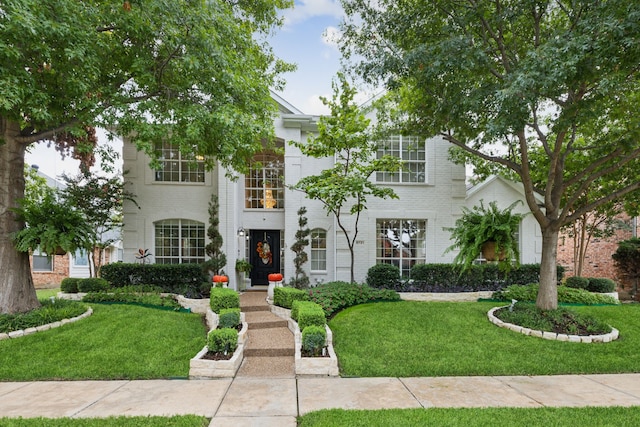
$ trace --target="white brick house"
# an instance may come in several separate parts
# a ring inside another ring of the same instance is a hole
[[[307,199],[303,193],[287,188],[306,175],[315,174],[332,165],[333,158],[317,159],[305,157],[287,141],[303,141],[317,130],[318,116],[305,115],[274,93],[280,112],[274,123],[277,144],[284,148],[284,156],[266,152],[258,159],[264,167],[255,169],[235,182],[228,180],[222,168],[208,171],[182,161],[178,153],[167,144],[163,148],[162,170],[151,170],[148,156],[138,152],[125,138],[123,152],[125,179],[132,184],[128,189],[136,194],[140,209],[128,203],[124,207],[124,262],[134,262],[138,248],[149,249],[152,254],[151,261],[158,263],[203,262],[208,222],[208,205],[212,192],[219,196],[220,231],[224,241],[223,249],[227,257],[226,273],[230,276],[230,286],[237,289],[267,284],[267,273],[282,272],[287,282],[294,274],[293,253],[289,248],[294,242],[298,224],[297,210],[304,205],[307,209],[308,227],[312,230],[311,245],[306,248],[310,261],[304,265],[312,284],[350,278],[350,257],[345,239],[332,216],[327,216],[320,202]],[[410,154],[410,170],[393,174],[378,174],[375,178],[380,184],[392,187],[399,196],[398,200],[368,199],[367,208],[361,215],[355,250],[355,277],[358,282],[364,281],[368,268],[380,261],[392,262],[401,267],[405,274],[414,263],[450,263],[456,254],[443,252],[450,245],[449,234],[443,227],[451,227],[467,202],[464,167],[448,161],[448,143],[438,137],[416,145],[417,140],[397,136],[387,154]],[[254,265],[250,278],[234,271],[236,259],[246,259]],[[527,263],[539,260],[534,251],[530,253],[527,245],[522,248],[521,261]]]

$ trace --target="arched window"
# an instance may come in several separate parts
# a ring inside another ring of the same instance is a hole
[[[203,223],[197,221],[181,219],[172,219],[155,222],[155,262],[161,264],[200,263],[205,261],[205,227]]]
[[[311,271],[326,271],[327,267],[327,247],[326,243],[327,237],[326,230],[318,228],[316,228],[311,231],[310,237],[311,249],[310,259],[311,263]]]

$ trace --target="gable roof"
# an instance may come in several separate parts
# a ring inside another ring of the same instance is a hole
[[[468,188],[466,198],[468,198],[476,193],[481,191],[491,185],[495,182],[501,182],[512,188],[515,191],[522,195],[523,198],[525,198],[524,187],[522,183],[513,181],[497,175],[492,175],[482,182],[479,183]],[[534,197],[541,203],[544,201],[542,196],[537,193],[534,193]]]

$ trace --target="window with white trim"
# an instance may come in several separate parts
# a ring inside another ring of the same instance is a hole
[[[204,262],[205,258],[205,228],[204,223],[192,220],[178,219],[171,219],[159,221],[155,223],[155,263],[162,264],[199,263]]]
[[[158,158],[161,166],[161,168],[155,171],[155,182],[161,182],[204,183],[204,159],[199,156],[194,156],[190,158],[181,153],[179,149],[166,141],[155,146],[159,154]]]
[[[284,208],[284,196],[285,192],[284,177],[284,159],[283,155],[266,152],[255,156],[249,171],[245,177],[245,207],[248,209],[280,209]]]
[[[426,183],[426,152],[424,140],[415,136],[410,136],[394,135],[383,141],[378,144],[377,158],[387,155],[399,158],[403,163],[402,169],[395,172],[376,172],[376,178],[377,182],[393,183]]]
[[[416,264],[424,263],[426,259],[426,220],[410,219],[378,219],[376,222],[376,263],[387,263],[395,265],[400,268],[402,277],[409,277],[411,268]]]
[[[311,271],[326,271],[327,267],[327,235],[326,230],[318,228],[311,230],[310,237],[310,243],[311,247],[310,254],[310,261]]]

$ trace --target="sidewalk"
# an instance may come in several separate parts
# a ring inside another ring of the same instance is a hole
[[[360,409],[455,407],[532,407],[629,406],[640,405],[640,374],[622,374],[618,375],[578,375],[546,376],[379,378],[244,378],[209,380],[74,381],[28,382],[0,382],[0,417],[65,417],[82,418],[87,417],[168,415],[195,414],[213,418],[210,426],[296,426],[296,416],[327,408]]]

